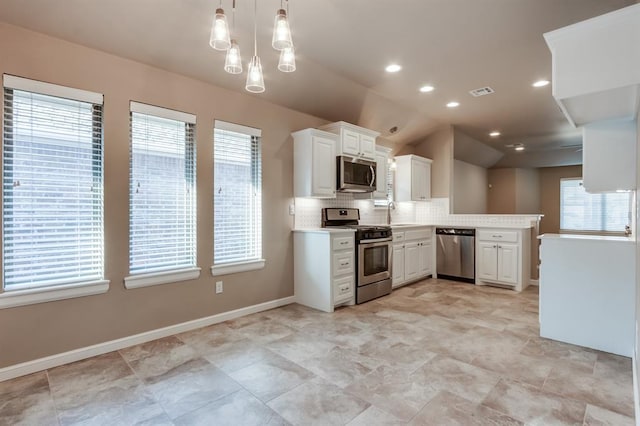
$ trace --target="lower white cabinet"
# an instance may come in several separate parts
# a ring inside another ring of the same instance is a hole
[[[530,229],[516,230],[482,229],[477,232],[476,253],[476,284],[492,284],[514,288],[515,290],[520,291],[529,285],[530,269]]]
[[[419,227],[408,229],[404,226],[402,231],[393,230],[393,242],[392,285],[393,288],[427,277],[433,274],[433,262],[434,256],[432,240],[433,227]]]
[[[355,258],[354,230],[309,230],[309,231],[294,231],[294,290],[297,303],[327,312],[333,312],[335,306],[350,305],[355,303],[355,273],[356,269]]]

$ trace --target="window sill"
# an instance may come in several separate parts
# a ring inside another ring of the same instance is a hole
[[[265,259],[259,259],[261,260],[256,260],[244,262],[231,263],[227,264],[215,265],[211,267],[211,272],[213,276],[217,276],[249,271],[256,270],[264,268],[265,264]]]
[[[196,267],[177,270],[173,270],[135,275],[128,276],[124,278],[125,288],[131,289],[166,284],[195,279],[199,278],[201,269],[201,268]]]
[[[33,288],[21,290],[11,290],[0,293],[0,309],[10,308],[53,301],[107,293],[109,286],[110,280],[100,280],[96,281],[53,286],[51,287]]]

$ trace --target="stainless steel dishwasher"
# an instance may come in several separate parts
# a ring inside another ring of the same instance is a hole
[[[450,279],[460,281],[475,283],[475,229],[451,228],[436,228],[437,262],[437,276],[440,278]]]

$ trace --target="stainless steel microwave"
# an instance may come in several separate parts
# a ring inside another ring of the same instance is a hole
[[[376,163],[372,161],[355,158],[347,156],[337,156],[337,190],[340,192],[353,192],[360,193],[373,192],[376,187]]]

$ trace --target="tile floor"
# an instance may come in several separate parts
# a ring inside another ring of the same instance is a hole
[[[634,425],[631,360],[538,337],[538,288],[530,287],[521,294],[499,289],[431,279],[398,289],[391,295],[363,305],[342,308],[329,315],[295,304],[136,346],[0,383],[0,425],[102,425],[403,425]]]

